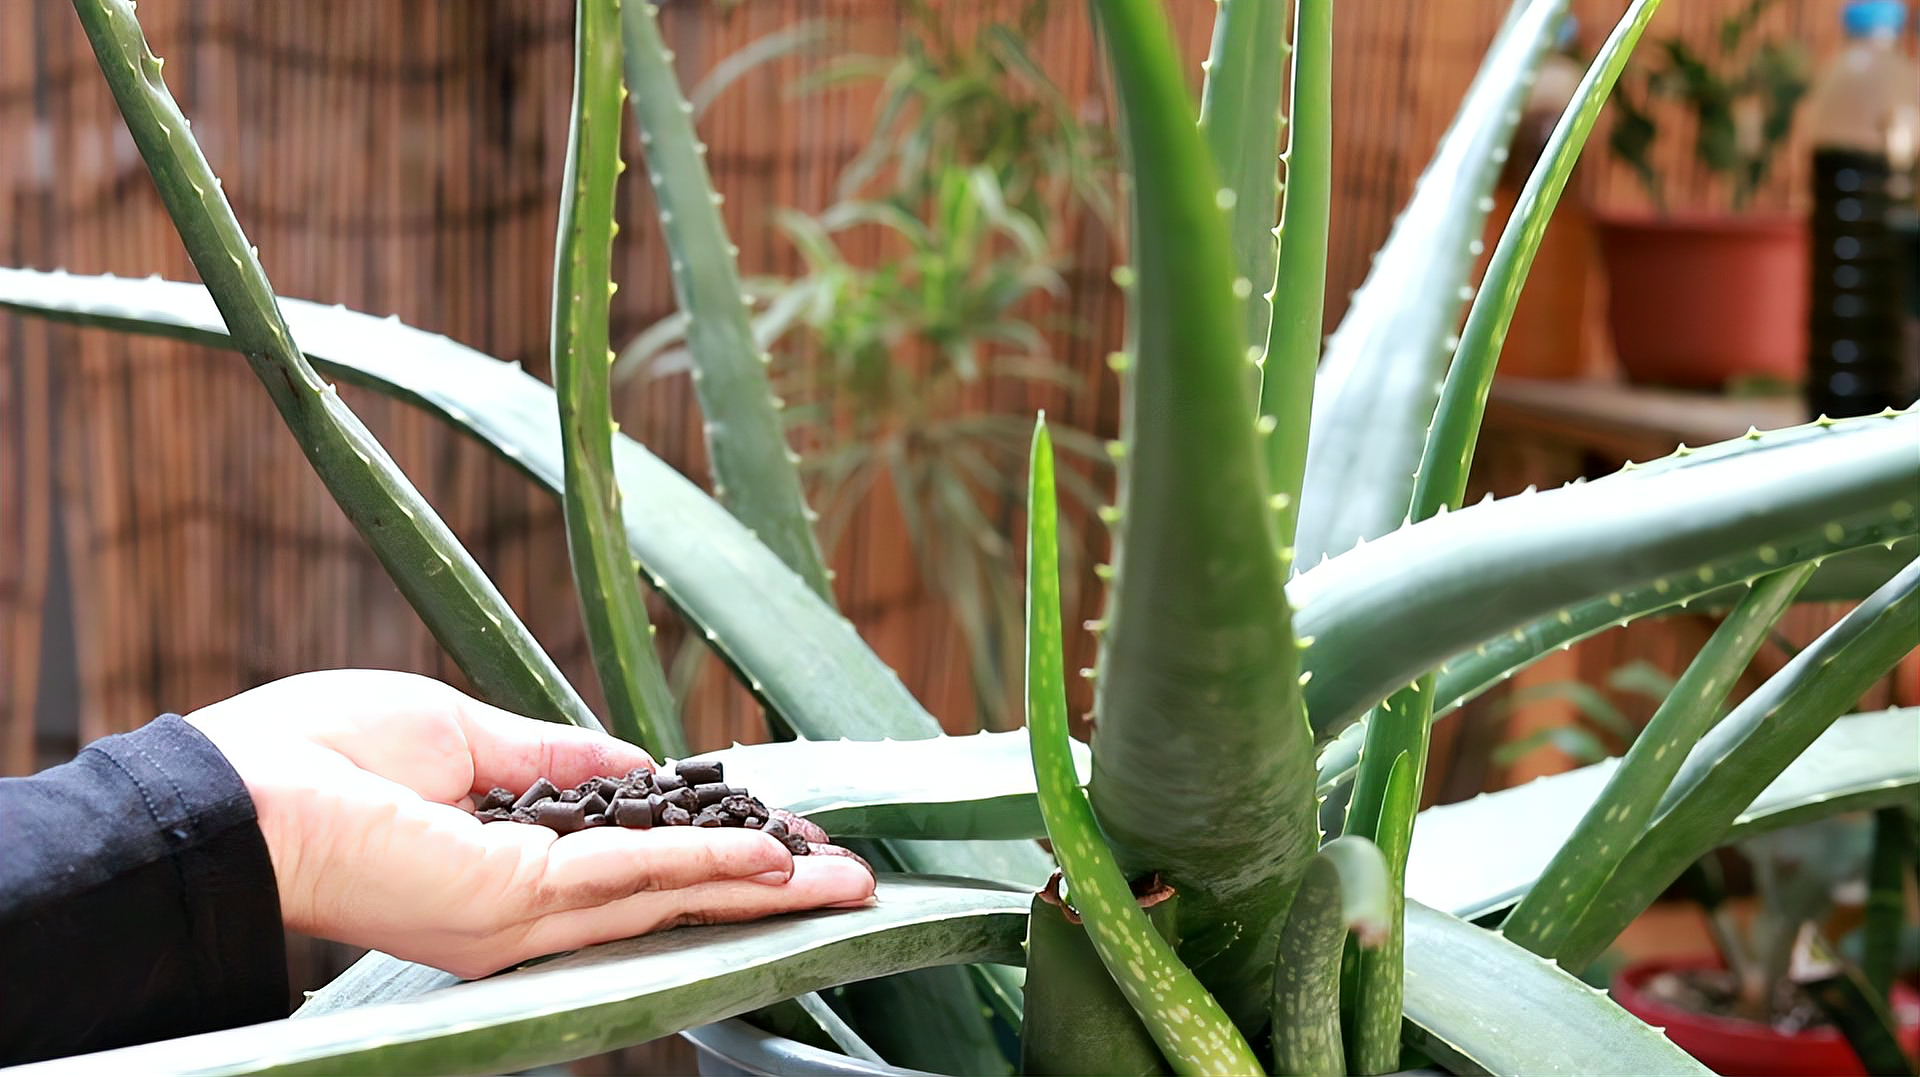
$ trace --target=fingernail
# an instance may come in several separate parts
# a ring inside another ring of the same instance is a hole
[[[857,908],[870,907],[877,904],[877,897],[871,895],[865,898],[857,900],[834,903],[824,906],[826,908]]]
[[[785,885],[792,877],[792,871],[773,870],[757,874],[749,877],[748,881],[764,885]]]

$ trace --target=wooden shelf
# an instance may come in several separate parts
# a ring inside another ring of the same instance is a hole
[[[1623,462],[1665,455],[1680,443],[1696,446],[1737,438],[1751,427],[1765,430],[1801,424],[1808,420],[1804,405],[1798,397],[1772,396],[1740,397],[1635,386],[1611,381],[1583,380],[1554,381],[1496,377],[1484,423],[1489,432],[1514,437],[1538,438],[1577,447]]]

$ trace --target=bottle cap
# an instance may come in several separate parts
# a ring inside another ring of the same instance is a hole
[[[1578,34],[1578,17],[1569,12],[1563,16],[1556,30],[1555,49],[1566,53],[1574,44]]]
[[[1844,12],[1844,27],[1849,37],[1866,37],[1881,34],[1898,34],[1905,25],[1906,5],[1903,0],[1851,0]]]

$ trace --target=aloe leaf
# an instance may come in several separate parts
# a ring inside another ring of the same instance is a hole
[[[740,746],[698,756],[724,763],[729,783],[748,788],[760,799],[811,819],[835,836],[937,840],[1041,838],[1046,834],[1035,798],[1028,733],[1024,730],[905,741],[799,741]],[[1091,771],[1087,746],[1072,742],[1077,778],[1083,785]]]
[[[1307,454],[1315,375],[1321,354],[1332,159],[1332,0],[1296,0],[1284,210],[1280,226],[1277,270],[1271,289],[1272,320],[1264,352],[1258,404],[1268,487],[1278,504],[1276,532],[1283,544],[1282,566],[1290,571]]]
[[[1421,780],[1419,766],[1411,752],[1401,751],[1394,759],[1378,797],[1380,817],[1384,820],[1407,819],[1407,824],[1383,827],[1372,840],[1388,872],[1388,929],[1377,945],[1365,946],[1359,938],[1347,941],[1343,962],[1341,1004],[1345,1025],[1346,1064],[1352,1073],[1370,1075],[1397,1070],[1400,1056],[1404,934],[1402,928],[1405,900],[1404,873],[1414,829],[1410,821],[1417,810]]]
[[[303,359],[263,269],[161,75],[162,61],[151,53],[129,0],[75,0],[75,8],[107,82],[166,208],[217,309],[214,324],[230,329],[235,348],[243,353],[315,471],[411,605],[480,695],[499,705],[530,715],[598,729],[599,723],[488,578],[362,423]]]
[[[1800,982],[1801,991],[1815,1003],[1833,1026],[1840,1031],[1868,1074],[1909,1077],[1919,1071],[1902,1045],[1899,1033],[1900,1021],[1892,1012],[1887,995],[1876,988],[1858,968],[1835,959],[1822,942],[1815,951],[1832,969],[1827,975]]]
[[[1313,392],[1310,437],[1295,545],[1300,563],[1309,565],[1401,527],[1411,505],[1416,471],[1438,396],[1438,384],[1453,354],[1452,335],[1465,302],[1491,195],[1529,87],[1550,46],[1569,0],[1518,0],[1486,56],[1455,117],[1344,318],[1327,343]]]
[[[1651,17],[1659,6],[1659,0],[1634,0],[1596,55],[1542,153],[1542,157],[1516,201],[1515,208],[1495,248],[1481,291],[1469,314],[1454,361],[1449,367],[1422,458],[1414,494],[1412,519],[1417,520],[1460,506],[1496,365],[1530,267],[1564,187],[1607,98]]]
[[[1711,728],[1725,698],[1813,569],[1808,564],[1770,576],[1752,589],[1747,600],[1724,620],[1656,710],[1585,817],[1544,872],[1538,884],[1502,924],[1502,934],[1535,953],[1554,953],[1570,928],[1632,848],[1694,745]]]
[[[1601,49],[1523,192],[1496,248],[1484,285],[1470,312],[1458,351],[1445,376],[1441,398],[1420,459],[1409,519],[1420,522],[1460,507],[1466,491],[1467,476],[1496,362],[1531,261],[1567,179],[1597,115],[1658,1],[1637,0]],[[1436,678],[1428,673],[1396,693],[1372,713],[1350,803],[1348,829],[1399,850],[1407,847],[1399,832],[1412,829],[1426,763]],[[1413,762],[1414,796],[1390,811],[1381,804],[1388,763],[1405,753]],[[1381,1024],[1398,1011],[1398,958],[1375,958],[1359,954],[1362,969],[1388,982],[1380,989]],[[1369,1072],[1394,1064],[1398,1043],[1381,1043],[1363,1063]],[[1404,856],[1389,862],[1398,882],[1404,871]]]
[[[1423,811],[1409,861],[1407,887],[1409,896],[1467,919],[1477,919],[1511,904],[1529,890],[1593,805],[1620,761],[1613,759],[1511,789]],[[1920,734],[1920,707],[1852,715],[1838,720],[1741,811],[1719,842],[1729,843],[1813,820],[1911,801],[1920,785],[1920,757],[1911,750]]]
[[[1712,563],[1712,578],[1743,581],[1725,586],[1692,578],[1662,578],[1649,585],[1622,589],[1607,596],[1575,604],[1453,657],[1440,667],[1435,686],[1435,722],[1545,656],[1600,633],[1644,617],[1687,610],[1735,607],[1761,575],[1786,568],[1777,548],[1764,546]],[[1864,539],[1858,528],[1843,530],[1839,543],[1823,540],[1800,549],[1801,563],[1815,565],[1812,577],[1795,598],[1802,602],[1859,601],[1920,554],[1920,543],[1909,537],[1889,545],[1857,546]],[[1354,780],[1369,719],[1364,719],[1344,730],[1321,750],[1318,763],[1318,793],[1326,797]]]
[[[1259,1062],[1226,1012],[1182,962],[1136,902],[1076,776],[1067,723],[1058,568],[1058,545],[1053,458],[1044,418],[1036,424],[1028,484],[1027,725],[1031,735],[1033,768],[1043,819],[1068,889],[1065,895],[1086,925],[1088,937],[1106,969],[1176,1072],[1183,1074],[1258,1074]],[[1108,7],[1103,14],[1113,19],[1119,12]]]
[[[671,275],[678,304],[688,317],[687,342],[694,364],[693,382],[706,420],[705,432],[716,497],[825,601],[832,603],[831,579],[811,528],[812,513],[805,503],[794,452],[790,448],[766,368],[770,356],[755,342],[736,263],[736,248],[727,235],[687,100],[683,97],[650,2],[630,2],[621,5],[627,82],[670,260]]]
[[[1689,865],[1718,844],[1744,808],[1877,680],[1920,643],[1920,561],[1915,562],[1819,637],[1718,723],[1690,754],[1661,803],[1660,812],[1554,952],[1565,965],[1584,968],[1643,909]]]
[[[1021,1025],[1021,1074],[1033,1077],[1048,1075],[1120,1074],[1151,1075],[1172,1073],[1152,1036],[1101,961],[1083,922],[1059,897],[1058,876],[1035,896],[1029,917],[1027,947],[1028,968]],[[1171,943],[1177,943],[1177,895],[1161,885],[1136,899],[1152,927]]]
[[[1341,1029],[1340,990],[1341,957],[1347,936],[1352,933],[1363,947],[1378,946],[1394,928],[1392,918],[1397,899],[1386,863],[1378,848],[1362,838],[1343,837],[1326,844],[1313,859],[1296,893],[1280,938],[1272,1002],[1273,1073],[1339,1077],[1347,1072]]]
[[[1468,1074],[1712,1074],[1662,1034],[1568,972],[1493,933],[1411,900],[1406,913],[1406,1039],[1452,1073]]]
[[[1020,961],[1029,893],[971,880],[882,876],[873,907],[795,914],[748,923],[674,929],[565,954],[485,979],[439,987],[410,998],[60,1060],[43,1065],[45,1073],[236,1074],[266,1073],[387,1074],[502,1073],[584,1057],[726,1018],[795,994],[912,969],[976,961]]]
[[[1160,4],[1103,0],[1095,6],[1121,106],[1123,139],[1132,165],[1132,236],[1137,282],[1130,292],[1131,365],[1124,377],[1118,505],[1114,518],[1114,570],[1096,680],[1093,806],[1124,872],[1161,872],[1181,896],[1182,952],[1244,1030],[1256,1030],[1267,1021],[1273,942],[1297,881],[1318,844],[1312,793],[1311,741],[1301,708],[1297,658],[1242,343],[1224,212]]]
[[[1281,186],[1278,177],[1282,129],[1286,119],[1281,101],[1290,47],[1287,37],[1288,5],[1274,0],[1221,0],[1215,17],[1198,122],[1223,187],[1231,216],[1230,239],[1237,280],[1248,281],[1243,336],[1256,362],[1264,354],[1272,312],[1272,297],[1256,290],[1274,279],[1278,246],[1275,231]]]
[[[653,641],[642,592],[622,533],[621,494],[614,477],[608,331],[616,175],[625,167],[619,155],[621,97],[618,0],[580,0],[576,5],[574,88],[556,248],[553,297],[552,358],[564,458],[563,504],[571,565],[587,636],[614,733],[657,754],[684,755],[688,749]]]
[[[1721,587],[1738,579],[1720,576],[1720,561],[1748,550],[1784,566],[1807,559],[1816,550],[1889,542],[1916,533],[1920,456],[1911,449],[1920,432],[1920,414],[1842,420],[1815,437],[1773,450],[1761,439],[1709,462],[1641,477],[1618,476],[1562,489],[1493,501],[1421,522],[1349,552],[1295,578],[1289,588],[1308,667],[1307,706],[1320,739],[1329,740],[1373,704],[1469,646],[1629,587],[1682,587],[1688,579]]]
[[[1884,1001],[1889,998],[1898,973],[1899,941],[1906,910],[1905,866],[1920,863],[1920,848],[1916,848],[1913,824],[1902,808],[1880,808],[1874,815],[1874,835],[1867,876],[1868,892],[1863,914],[1860,970],[1873,996]]]

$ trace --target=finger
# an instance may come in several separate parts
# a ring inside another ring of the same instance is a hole
[[[781,842],[759,831],[742,828],[666,827],[640,831],[609,827],[576,832],[552,843],[541,878],[530,894],[530,912],[536,915],[604,904],[649,891],[671,891],[718,881],[745,880],[768,874],[776,884],[792,876],[797,861]]]
[[[456,716],[464,733],[473,763],[472,793],[483,793],[497,785],[519,793],[544,776],[564,789],[593,776],[624,776],[636,768],[653,769],[654,762],[643,749],[597,731],[522,717],[462,695]]]
[[[638,894],[600,906],[573,910],[543,918],[526,933],[520,949],[508,962],[638,935],[676,924],[710,924],[747,921],[783,913],[869,901],[874,893],[874,878],[852,861],[830,857],[796,859],[792,878],[783,886],[769,886],[740,881],[708,882],[660,894]]]

